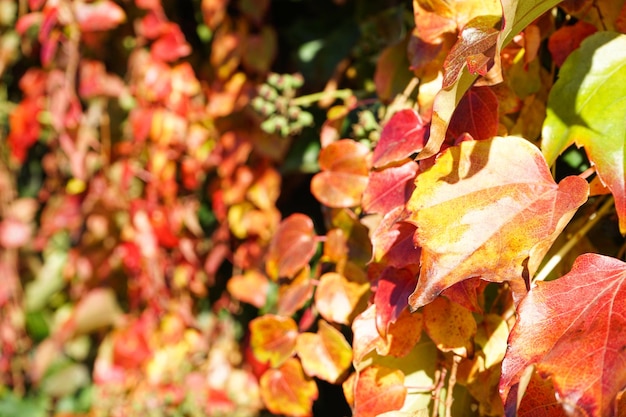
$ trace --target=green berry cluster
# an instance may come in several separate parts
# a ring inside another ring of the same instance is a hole
[[[358,115],[358,122],[352,125],[353,133],[356,140],[373,143],[377,142],[380,136],[380,132],[381,128],[376,116],[372,110],[367,109],[359,112]]]
[[[270,134],[278,134],[284,137],[299,133],[305,127],[313,125],[313,115],[300,107],[295,100],[297,90],[304,84],[304,80],[301,74],[283,74],[271,73],[264,84],[259,87],[258,94],[253,100],[251,104],[254,110],[264,117],[265,120],[261,123],[261,129]]]

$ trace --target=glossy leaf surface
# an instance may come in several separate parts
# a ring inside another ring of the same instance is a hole
[[[518,297],[525,293],[524,277],[532,277],[542,258],[574,212],[587,199],[588,187],[587,182],[577,177],[569,177],[556,185],[538,148],[525,140],[513,137],[499,138],[486,141],[468,141],[449,149],[438,158],[434,166],[418,176],[415,191],[407,207],[411,211],[410,220],[417,226],[416,239],[422,250],[422,260],[420,276],[416,289],[408,300],[412,308],[416,309],[434,300],[443,290],[469,278],[477,277],[494,282],[509,281]]]
[[[324,274],[320,278],[320,282],[315,293],[315,304],[321,315],[328,321],[344,324],[349,324],[355,315],[355,311],[357,307],[369,288],[368,284],[351,281],[341,274],[332,272]]]
[[[591,416],[613,416],[616,396],[626,385],[626,316],[624,300],[626,296],[626,264],[616,259],[596,254],[585,254],[577,258],[570,272],[558,280],[538,283],[521,303],[518,309],[519,318],[509,338],[509,347],[502,365],[502,378],[500,382],[500,394],[505,401],[527,366],[535,364],[540,375],[550,376],[561,401],[570,408],[580,408]]]
[[[376,228],[371,238],[373,247],[372,261],[382,263],[397,268],[402,268],[413,265],[418,265],[420,260],[421,253],[420,248],[415,246],[414,241],[415,226],[403,220],[406,216],[404,207],[399,207],[386,214]]]
[[[626,35],[608,32],[601,32],[587,38],[576,51],[571,54],[561,69],[558,80],[551,91],[548,101],[548,113],[544,123],[542,148],[547,161],[552,164],[558,155],[573,143],[585,149],[590,160],[595,164],[598,175],[602,181],[611,191],[615,199],[622,234],[626,233],[626,168],[623,155],[626,151],[626,125],[622,122],[626,113],[626,104],[623,99],[626,94],[626,86],[623,81],[626,76]]]

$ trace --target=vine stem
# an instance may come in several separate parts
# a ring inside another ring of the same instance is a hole
[[[579,229],[560,249],[555,255],[554,254],[535,277],[533,281],[544,281],[553,270],[563,259],[568,252],[594,227],[602,217],[603,217],[614,207],[614,200],[612,196],[609,196],[599,209],[591,214],[584,226]]]
[[[453,394],[453,390],[456,383],[457,377],[457,372],[458,366],[461,360],[461,356],[454,355],[451,369],[448,381],[448,385],[447,389],[445,407],[445,417],[452,417],[452,406],[454,399]]]
[[[307,95],[301,96],[293,99],[292,104],[299,106],[308,106],[318,101],[332,97],[332,98],[345,100],[349,98],[354,92],[350,89],[339,89],[341,90],[329,91],[324,91]]]

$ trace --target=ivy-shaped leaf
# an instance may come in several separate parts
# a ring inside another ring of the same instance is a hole
[[[505,403],[528,366],[535,365],[542,376],[551,377],[560,401],[570,409],[579,408],[590,416],[614,416],[616,395],[626,386],[626,306],[626,264],[619,260],[598,254],[586,254],[578,257],[569,273],[555,281],[537,283],[518,307],[518,319],[509,337],[509,346],[502,365],[502,377],[500,383],[500,394]]]
[[[415,287],[416,281],[415,274],[406,269],[398,269],[387,266],[382,272],[377,281],[374,302],[376,305],[376,326],[381,336],[386,337],[388,326],[396,321],[402,312],[407,306],[408,298]]]
[[[478,140],[488,139],[497,135],[499,122],[498,117],[498,100],[495,94],[490,87],[482,86],[484,87],[474,87],[467,91],[465,95],[458,105],[457,109],[452,117],[448,131],[448,136],[453,142],[464,134],[469,134],[473,139]]]
[[[420,248],[415,246],[414,242],[415,226],[402,220],[406,216],[404,207],[398,207],[385,215],[374,231],[371,238],[373,247],[372,261],[397,268],[402,268],[414,265],[419,265],[420,257],[421,253]]]
[[[418,175],[416,189],[407,206],[411,212],[409,220],[417,226],[416,239],[422,250],[420,277],[415,291],[409,299],[411,308],[416,309],[434,300],[443,290],[469,278],[478,277],[491,282],[509,282],[518,299],[524,294],[528,279],[532,277],[548,249],[579,206],[587,200],[588,188],[587,182],[578,177],[566,177],[558,186],[553,180],[547,165],[538,149],[528,141],[513,137],[497,137],[491,140],[462,142],[459,146],[450,148],[439,157],[432,168]]]
[[[572,53],[565,62],[559,74],[559,78],[552,89],[548,101],[548,110],[542,133],[543,139],[542,148],[549,165],[555,161],[557,156],[573,143],[580,147],[584,147],[590,160],[596,167],[598,175],[602,181],[611,191],[615,199],[619,220],[620,231],[626,235],[626,164],[623,157],[626,152],[626,125],[623,121],[626,115],[626,85],[623,81],[626,76],[626,35],[608,32],[601,32],[591,36],[581,43],[580,48]]]

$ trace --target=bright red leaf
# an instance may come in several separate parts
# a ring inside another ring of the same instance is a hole
[[[379,213],[386,214],[396,207],[404,205],[414,190],[414,180],[419,168],[418,164],[411,160],[399,166],[393,166],[377,171],[372,171],[369,178],[369,182],[364,192],[362,200],[362,206],[364,210],[369,213]]]
[[[397,268],[402,268],[419,264],[421,253],[420,248],[415,246],[414,240],[415,226],[404,221],[406,216],[404,207],[398,207],[385,215],[374,231],[371,238],[373,247],[372,261]]]
[[[453,115],[448,128],[448,137],[453,141],[465,134],[469,134],[473,139],[478,140],[488,139],[497,135],[499,122],[498,117],[498,101],[497,97],[490,87],[472,87],[465,95],[458,105]]]
[[[415,291],[408,300],[412,308],[416,309],[434,300],[443,290],[469,278],[478,277],[491,282],[509,282],[518,298],[525,293],[525,279],[532,277],[550,246],[581,204],[587,200],[588,188],[587,182],[578,177],[566,177],[558,186],[553,180],[547,164],[538,149],[528,141],[513,137],[498,137],[491,140],[462,142],[459,146],[450,148],[437,159],[434,166],[417,176],[416,189],[407,206],[411,212],[410,219],[417,227],[416,239],[422,250],[420,277]]]
[[[502,377],[500,383],[500,395],[505,402],[527,367],[534,364],[541,375],[551,378],[560,400],[567,409],[580,408],[589,416],[615,416],[615,398],[626,385],[626,297],[626,264],[617,259],[595,254],[586,254],[578,257],[569,273],[557,280],[549,282],[538,282],[518,307],[518,319],[509,338],[509,347],[502,365]]]
[[[386,338],[388,328],[390,324],[396,322],[402,311],[406,309],[408,305],[408,298],[414,289],[416,282],[416,277],[412,272],[406,269],[398,269],[387,266],[382,272],[376,284],[376,290],[374,298],[374,302],[376,305],[376,326],[380,334]]]
[[[316,251],[317,243],[313,222],[309,217],[303,214],[296,213],[283,220],[275,234],[273,235],[268,252],[266,263],[266,271],[271,278],[276,279],[284,277],[291,278],[295,276],[299,270],[306,266]]]
[[[427,126],[418,113],[412,109],[404,109],[394,114],[382,129],[380,139],[373,153],[373,166],[377,168],[384,166],[391,163],[404,160],[413,154],[422,150],[426,140]]]

